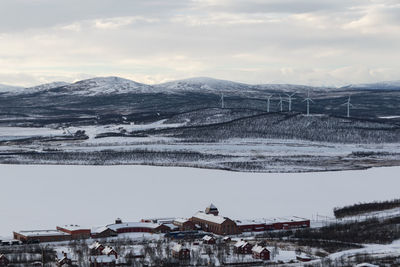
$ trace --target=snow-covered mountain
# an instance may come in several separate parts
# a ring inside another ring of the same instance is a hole
[[[80,81],[51,90],[48,91],[52,93],[67,94],[76,94],[88,96],[102,95],[111,94],[134,93],[143,93],[152,92],[152,86],[135,82],[130,80],[117,77],[99,77],[97,78],[93,78]]]
[[[62,87],[70,84],[71,83],[61,82],[51,82],[53,83],[48,83],[32,87],[27,88],[23,91],[28,92],[36,92],[49,90],[55,88]]]
[[[20,91],[24,89],[24,87],[16,86],[12,86],[8,85],[0,84],[0,93],[17,92],[22,92]]]
[[[341,88],[356,89],[389,89],[391,90],[400,89],[400,80],[396,81],[388,81],[373,83],[357,84],[353,84],[346,86],[345,86]]]

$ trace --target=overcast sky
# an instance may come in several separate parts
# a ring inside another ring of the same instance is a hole
[[[95,76],[118,76],[149,84],[197,76],[206,76],[250,83],[293,83],[315,85],[339,85],[387,80],[400,80],[400,0],[153,0],[0,0],[0,84],[29,86],[52,81],[72,81]]]

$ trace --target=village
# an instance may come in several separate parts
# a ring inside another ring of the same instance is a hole
[[[261,266],[268,263],[301,262],[309,261],[316,257],[301,251],[289,250],[281,250],[276,246],[261,240],[254,239],[254,235],[269,231],[285,231],[294,229],[310,227],[310,220],[298,217],[251,220],[234,220],[220,215],[216,205],[211,204],[202,211],[196,212],[191,218],[146,218],[136,222],[125,222],[118,217],[114,223],[105,226],[91,227],[84,227],[77,225],[70,225],[58,226],[54,229],[40,230],[23,230],[13,232],[13,239],[0,241],[3,248],[8,247],[28,246],[53,247],[55,252],[53,256],[49,257],[50,265],[45,265],[44,255],[38,256],[32,260],[31,265],[45,266],[162,266],[171,264],[175,266],[211,266],[237,265],[241,264],[255,266]],[[25,266],[16,264],[15,255],[0,254],[0,266]]]

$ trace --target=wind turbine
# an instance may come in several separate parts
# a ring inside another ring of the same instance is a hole
[[[224,109],[224,95],[225,94],[221,93],[221,108]]]
[[[292,97],[297,93],[295,92],[291,94],[286,94],[288,97],[289,108],[289,112],[291,112],[292,106]]]
[[[302,102],[306,101],[307,103],[307,116],[309,116],[309,110],[310,100],[313,104],[315,102],[310,98],[309,94],[309,90],[308,92],[307,94],[307,98],[305,98]]]
[[[283,100],[281,95],[279,96],[280,98],[280,100],[278,104],[280,107],[280,111],[283,112]]]
[[[354,107],[353,106],[350,102],[350,100],[351,96],[349,96],[347,101],[343,104],[341,105],[347,105],[347,117],[350,117],[350,107]]]
[[[273,95],[274,94],[267,96],[267,111],[269,114],[270,110],[270,101]]]

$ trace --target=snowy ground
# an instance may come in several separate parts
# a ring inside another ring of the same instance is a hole
[[[51,165],[42,166],[32,165],[0,165],[1,180],[0,211],[2,218],[0,222],[0,236],[10,236],[13,230],[55,228],[56,225],[75,224],[92,226],[112,223],[115,218],[120,217],[126,221],[133,221],[148,217],[190,217],[197,211],[202,209],[211,202],[217,205],[222,215],[237,219],[246,219],[295,215],[314,219],[317,214],[331,216],[333,207],[348,205],[359,202],[390,199],[398,197],[399,180],[398,175],[400,167],[380,168],[358,171],[311,173],[274,174],[238,173],[214,170],[169,167],[125,166],[73,166]]]

